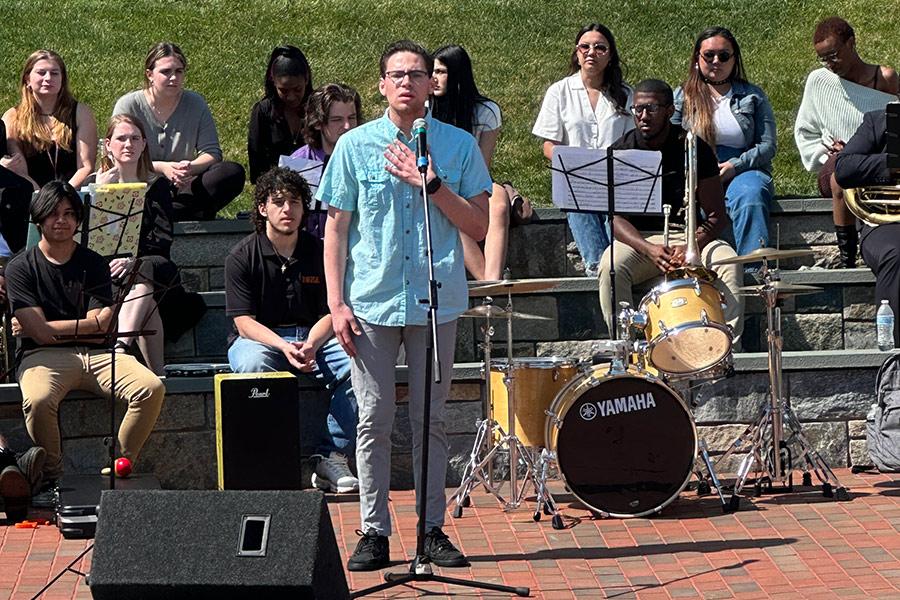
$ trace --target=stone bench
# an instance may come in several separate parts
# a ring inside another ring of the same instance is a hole
[[[875,373],[887,354],[874,351],[853,350],[847,351],[787,352],[784,357],[784,388],[810,440],[834,468],[867,463],[864,427],[865,416],[872,401]],[[215,421],[212,377],[196,378],[174,378],[166,380],[167,395],[162,414],[141,458],[140,469],[154,472],[168,489],[211,489],[216,487]],[[767,357],[760,352],[735,355],[736,377],[691,390],[699,434],[708,443],[714,454],[721,454],[738,434],[758,417],[760,409],[767,401]],[[102,442],[108,426],[107,400],[75,393],[61,404],[60,417],[67,471],[95,473],[105,461],[106,450]],[[446,485],[457,485],[474,440],[475,423],[481,414],[481,364],[455,364],[446,421],[450,444],[450,467]],[[398,409],[392,439],[392,486],[397,489],[412,487],[411,439],[406,399],[406,369],[398,366]],[[17,448],[28,444],[16,385],[0,385],[0,429]],[[306,415],[322,409],[314,389],[304,389],[300,396]],[[733,472],[736,462],[723,466],[723,472]],[[309,465],[304,462],[304,481],[309,481]],[[312,426],[310,420],[304,433],[307,440]],[[541,399],[548,405],[552,399]]]
[[[535,220],[531,224],[511,229],[508,256],[512,276],[516,278],[565,277],[580,276],[583,270],[563,213],[555,208],[537,208]],[[197,292],[224,289],[224,258],[232,247],[253,229],[249,220],[223,220],[180,223],[176,225],[173,259],[183,270],[183,277],[187,286]],[[773,201],[771,209],[771,237],[774,243],[777,235],[783,248],[811,248],[816,255],[784,262],[783,268],[794,269],[802,265],[810,266],[817,262],[823,264],[834,264],[836,260],[835,236],[831,219],[831,199],[817,198],[780,198]]]
[[[782,307],[782,327],[786,350],[819,350],[864,349],[876,347],[874,323],[875,310],[874,277],[867,268],[838,270],[814,269],[782,272],[783,280],[790,283],[823,287],[823,292],[786,299]],[[514,322],[514,353],[518,356],[546,355],[550,351],[564,352],[566,343],[608,338],[600,312],[596,280],[582,277],[562,278],[552,290],[516,295],[513,299],[514,310],[549,317],[550,321],[520,320]],[[209,309],[194,331],[186,333],[177,344],[166,344],[167,362],[226,362],[224,342],[232,326],[224,313],[224,291],[202,293]],[[765,307],[760,298],[750,297],[745,304],[743,350],[749,352],[763,351],[766,346],[765,328],[766,324]],[[458,328],[456,362],[478,361],[482,356],[479,344],[483,339],[480,319],[461,319]],[[506,356],[506,330],[503,323],[495,323],[494,356]],[[637,305],[651,286],[645,285],[636,288],[632,301]],[[495,303],[505,307],[506,299],[495,297]],[[472,305],[480,303],[481,299],[473,298]],[[756,283],[748,277],[746,284]]]

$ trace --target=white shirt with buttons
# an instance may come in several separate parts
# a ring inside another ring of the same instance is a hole
[[[606,148],[627,132],[634,128],[633,118],[629,112],[621,113],[616,111],[613,101],[604,94],[600,95],[595,109],[592,108],[580,73],[576,73],[551,85],[546,92],[539,114],[532,130],[534,135],[544,139],[569,146],[596,149]],[[626,86],[627,96],[625,110],[632,105],[632,90]]]

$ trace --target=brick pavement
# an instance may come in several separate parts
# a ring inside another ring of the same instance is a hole
[[[533,523],[530,507],[506,514],[498,509],[495,499],[480,492],[473,495],[473,504],[460,519],[448,518],[446,530],[468,555],[473,565],[466,569],[437,569],[447,575],[530,587],[534,598],[697,598],[710,599],[743,598],[900,598],[900,475],[853,474],[841,469],[837,474],[852,491],[853,501],[838,503],[822,498],[818,492],[804,489],[790,494],[766,496],[743,502],[740,512],[723,515],[716,499],[685,493],[657,517],[626,520],[592,519],[590,513],[570,502],[563,502],[568,529],[553,530],[548,519]],[[30,530],[0,527],[0,600],[28,598],[86,547],[87,542],[63,540],[54,526]],[[415,548],[415,522],[412,492],[392,492],[391,508],[397,530],[391,541],[392,570],[402,572]],[[355,497],[331,497],[330,509],[343,559],[356,546],[359,508]],[[421,595],[448,594],[457,597],[479,597],[479,591],[436,584],[418,584],[414,587],[398,587],[382,595],[389,598],[409,598]],[[76,575],[68,573],[43,598],[90,598],[89,590]],[[380,583],[382,573],[347,574],[353,590]],[[89,555],[77,567],[89,571]],[[506,597],[496,592],[484,592],[484,597]]]

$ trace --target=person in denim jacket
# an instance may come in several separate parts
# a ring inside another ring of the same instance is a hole
[[[675,124],[683,124],[716,149],[719,164],[720,178],[726,194],[726,209],[731,219],[736,251],[740,256],[769,245],[768,225],[770,205],[774,192],[772,176],[772,159],[776,151],[776,128],[774,114],[766,94],[760,88],[746,81],[739,45],[731,32],[723,27],[713,27],[702,32],[695,42],[688,79],[675,92],[675,112],[671,120]]]

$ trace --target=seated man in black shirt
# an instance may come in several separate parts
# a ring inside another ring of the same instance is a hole
[[[685,155],[684,130],[669,123],[674,111],[672,88],[664,82],[652,79],[643,81],[635,87],[632,108],[636,128],[623,136],[612,145],[612,149],[635,149],[660,151],[662,155],[662,203],[672,206],[671,223],[685,224],[684,190],[685,186]],[[734,331],[733,345],[738,349],[743,326],[743,298],[737,294],[743,278],[741,265],[711,266],[714,261],[737,255],[733,248],[718,238],[728,224],[716,156],[706,143],[697,139],[697,204],[705,218],[698,216],[696,238],[701,264],[718,275],[715,285],[725,296],[727,307],[724,312],[725,319]],[[632,286],[672,271],[683,265],[686,245],[681,231],[670,236],[677,244],[668,246],[662,244],[663,216],[615,215],[614,220],[615,245],[614,250],[617,301],[632,301]],[[612,333],[616,315],[610,294],[609,247],[600,261],[600,304],[608,328]]]
[[[862,124],[837,157],[834,174],[838,184],[844,189],[866,186],[893,185],[898,181],[896,175],[888,166],[886,143],[887,120],[885,110],[881,109],[865,113]],[[860,248],[863,259],[876,276],[875,303],[886,298],[896,316],[900,307],[900,223],[889,223],[873,226],[856,221],[861,226],[860,239]],[[900,319],[895,319],[894,332],[895,345],[900,346]]]
[[[44,186],[30,204],[31,220],[37,224],[42,237],[37,245],[16,256],[9,264],[6,271],[9,298],[15,315],[14,332],[22,336],[21,359],[17,372],[27,430],[35,443],[45,449],[44,479],[51,481],[62,475],[62,456],[58,417],[59,404],[69,391],[77,389],[106,397],[111,389],[111,354],[100,339],[90,339],[90,335],[105,336],[114,315],[109,267],[105,259],[74,241],[75,231],[82,218],[82,203],[79,195],[69,183],[54,181]],[[115,371],[115,396],[128,406],[118,433],[121,455],[135,462],[158,417],[166,391],[160,379],[130,355],[116,354]],[[72,335],[85,337],[77,340],[61,339]]]
[[[350,359],[333,336],[331,317],[328,313],[321,241],[301,228],[304,214],[309,211],[311,196],[307,183],[298,173],[284,168],[273,168],[258,179],[255,194],[255,210],[251,213],[257,232],[246,237],[232,249],[225,262],[226,314],[233,319],[235,329],[228,352],[229,362],[233,371],[238,373],[280,371],[308,374],[333,386],[326,432],[318,444],[317,453],[322,456],[312,477],[313,486],[339,493],[358,491],[358,480],[349,469],[347,456],[353,451],[358,420],[356,402],[349,379]]]

